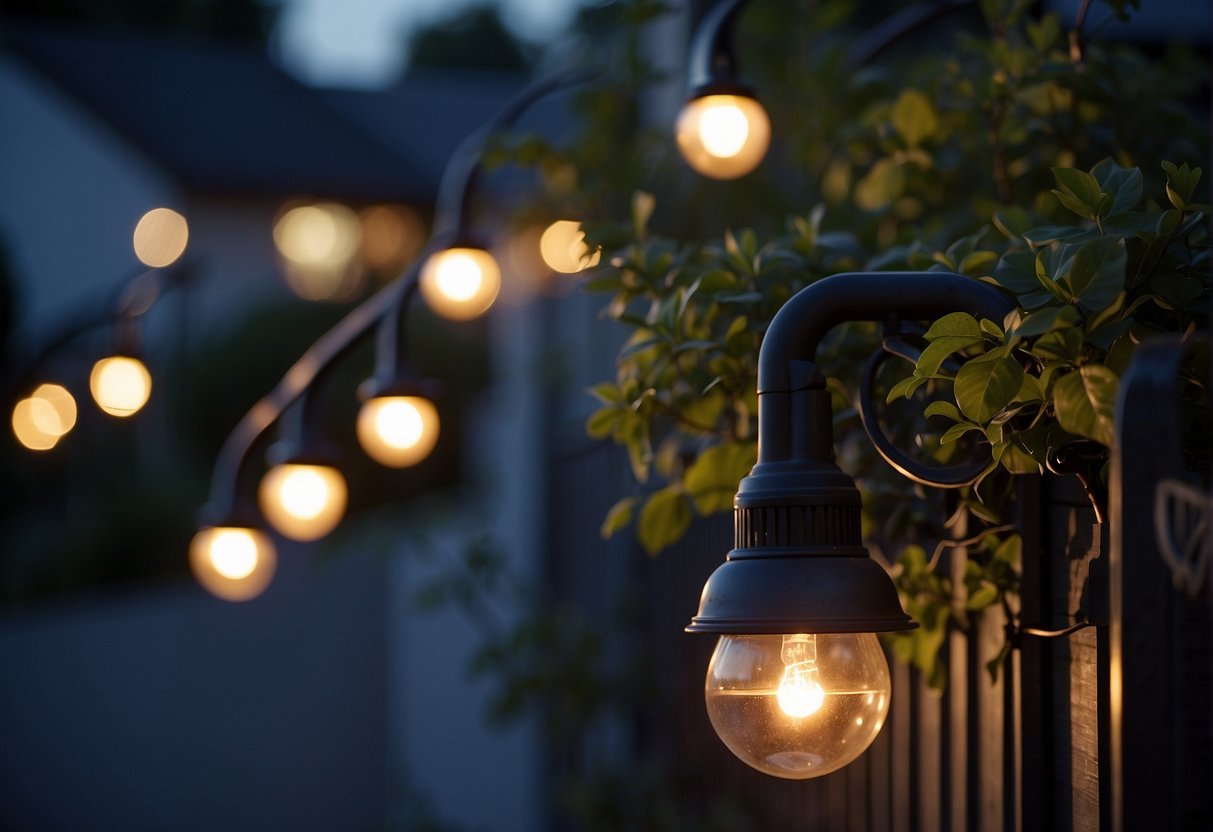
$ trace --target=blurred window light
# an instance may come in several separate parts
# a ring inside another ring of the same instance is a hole
[[[188,225],[184,216],[170,208],[160,207],[146,212],[137,223],[133,236],[133,246],[136,255],[141,262],[152,268],[166,267],[176,261],[185,250],[188,242]]]
[[[318,301],[338,301],[351,299],[361,289],[363,276],[359,255],[363,237],[362,224],[357,214],[347,206],[336,203],[296,205],[282,213],[274,224],[273,237],[282,261],[284,277],[291,290],[302,299]]]
[[[405,205],[380,204],[367,207],[360,212],[361,227],[362,259],[368,267],[379,271],[394,272],[400,270],[419,253],[425,241],[426,233],[425,225],[415,210]]]

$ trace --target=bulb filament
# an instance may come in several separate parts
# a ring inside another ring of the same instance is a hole
[[[810,716],[819,710],[824,701],[825,693],[818,679],[818,669],[816,663],[816,636],[809,634],[790,634],[784,636],[781,657],[786,667],[777,691],[777,702],[784,713],[794,718]]]

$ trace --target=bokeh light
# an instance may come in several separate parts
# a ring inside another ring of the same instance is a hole
[[[260,595],[271,581],[276,568],[276,551],[268,535],[257,529],[244,526],[215,526],[202,529],[193,538],[190,548],[190,560],[192,571],[201,585],[215,596],[230,601],[245,601]]]
[[[146,212],[139,220],[133,234],[133,246],[136,255],[141,262],[152,268],[166,267],[176,261],[186,249],[189,237],[187,220],[179,213],[169,208],[161,207]]]
[[[420,251],[426,239],[425,225],[415,210],[405,205],[393,204],[381,204],[367,207],[358,214],[361,224],[361,257],[369,268],[385,272],[394,273],[413,260]]]
[[[680,113],[676,127],[677,143],[684,158],[699,174],[716,179],[734,179],[753,171],[765,156],[770,142],[770,122],[765,110],[757,100],[743,95],[706,95],[688,101]]]
[[[455,247],[436,252],[429,257],[423,267],[420,278],[420,290],[427,304],[438,314],[452,320],[468,320],[479,316],[491,307],[500,290],[500,270],[493,256],[486,249],[469,247]]]
[[[265,517],[276,530],[285,536],[298,541],[312,541],[327,535],[338,525],[344,515],[348,497],[346,481],[338,469],[325,465],[287,463],[272,467],[262,478],[259,489],[259,503]]]
[[[142,362],[133,357],[117,355],[101,359],[94,366],[90,375],[90,390],[95,402],[104,412],[117,417],[129,417],[142,409],[150,397],[152,382],[150,373]]]
[[[566,274],[573,274],[596,265],[600,258],[600,250],[591,251],[585,241],[585,234],[579,222],[567,220],[558,220],[547,227],[540,239],[540,251],[543,259],[547,266],[554,271]]]
[[[273,233],[275,244],[282,259],[284,278],[294,293],[303,299],[318,301],[336,301],[349,299],[362,287],[363,274],[359,257],[362,242],[362,224],[357,214],[347,206],[336,203],[298,205],[285,211],[276,221]]]
[[[433,403],[426,398],[414,396],[377,396],[366,400],[357,417],[356,432],[363,449],[372,459],[388,467],[400,468],[412,466],[422,461],[433,451],[439,435],[439,414]]]

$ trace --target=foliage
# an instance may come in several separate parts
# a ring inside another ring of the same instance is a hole
[[[592,386],[599,405],[586,422],[587,434],[625,447],[638,488],[614,505],[601,528],[606,537],[632,525],[643,548],[653,555],[682,538],[694,517],[730,509],[735,484],[753,462],[757,350],[772,315],[792,294],[822,276],[852,269],[945,269],[1001,287],[1019,307],[1002,322],[950,314],[915,337],[919,353],[910,377],[879,382],[898,417],[885,419],[895,437],[922,444],[921,456],[938,463],[953,461],[959,446],[987,446],[991,461],[979,487],[962,490],[952,523],[937,496],[891,478],[856,428],[852,372],[874,343],[864,326],[834,333],[818,352],[835,394],[839,462],[859,479],[866,500],[865,536],[878,551],[902,545],[894,571],[908,608],[923,628],[893,648],[942,684],[935,658],[946,628],[1014,593],[1017,536],[990,536],[969,553],[964,582],[939,574],[920,547],[970,519],[996,527],[1007,512],[1008,475],[1042,471],[1057,451],[1080,439],[1098,467],[1106,460],[1118,380],[1138,343],[1160,332],[1187,332],[1207,324],[1199,307],[1208,294],[1209,247],[1205,208],[1196,197],[1201,170],[1164,161],[1205,157],[1208,139],[1185,103],[1199,87],[1191,52],[1176,46],[1156,60],[1127,45],[1104,43],[1081,32],[1064,33],[1057,15],[1033,13],[1028,3],[993,0],[981,4],[981,21],[951,31],[952,45],[849,75],[839,70],[853,5],[826,1],[805,12],[819,47],[797,76],[750,54],[755,86],[776,76],[770,111],[788,122],[767,164],[746,185],[767,206],[796,205],[782,229],[770,227],[771,212],[749,209],[749,229],[726,217],[730,231],[701,243],[691,236],[711,213],[685,195],[700,187],[730,207],[750,206],[738,183],[679,184],[658,154],[650,169],[651,193],[635,193],[627,221],[588,223],[588,237],[607,253],[586,287],[607,296],[604,315],[625,327],[615,378]],[[795,25],[756,2],[750,25],[772,43]],[[813,100],[814,119],[788,118]],[[789,86],[794,103],[776,97]]]

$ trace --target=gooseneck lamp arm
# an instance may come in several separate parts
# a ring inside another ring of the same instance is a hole
[[[710,90],[721,91],[722,86],[740,86],[738,69],[733,40],[733,32],[736,19],[747,0],[725,0],[708,9],[697,25],[690,48],[688,70],[688,87],[691,97]]]
[[[808,440],[796,436],[809,428],[792,420],[791,393],[809,387],[824,387],[824,380],[812,362],[822,338],[835,326],[848,322],[928,321],[952,312],[962,311],[1001,322],[1014,307],[1011,299],[991,286],[963,276],[944,272],[870,272],[833,275],[810,285],[789,300],[773,318],[761,346],[758,365],[759,420],[759,462],[789,458],[794,443],[805,444]]]

